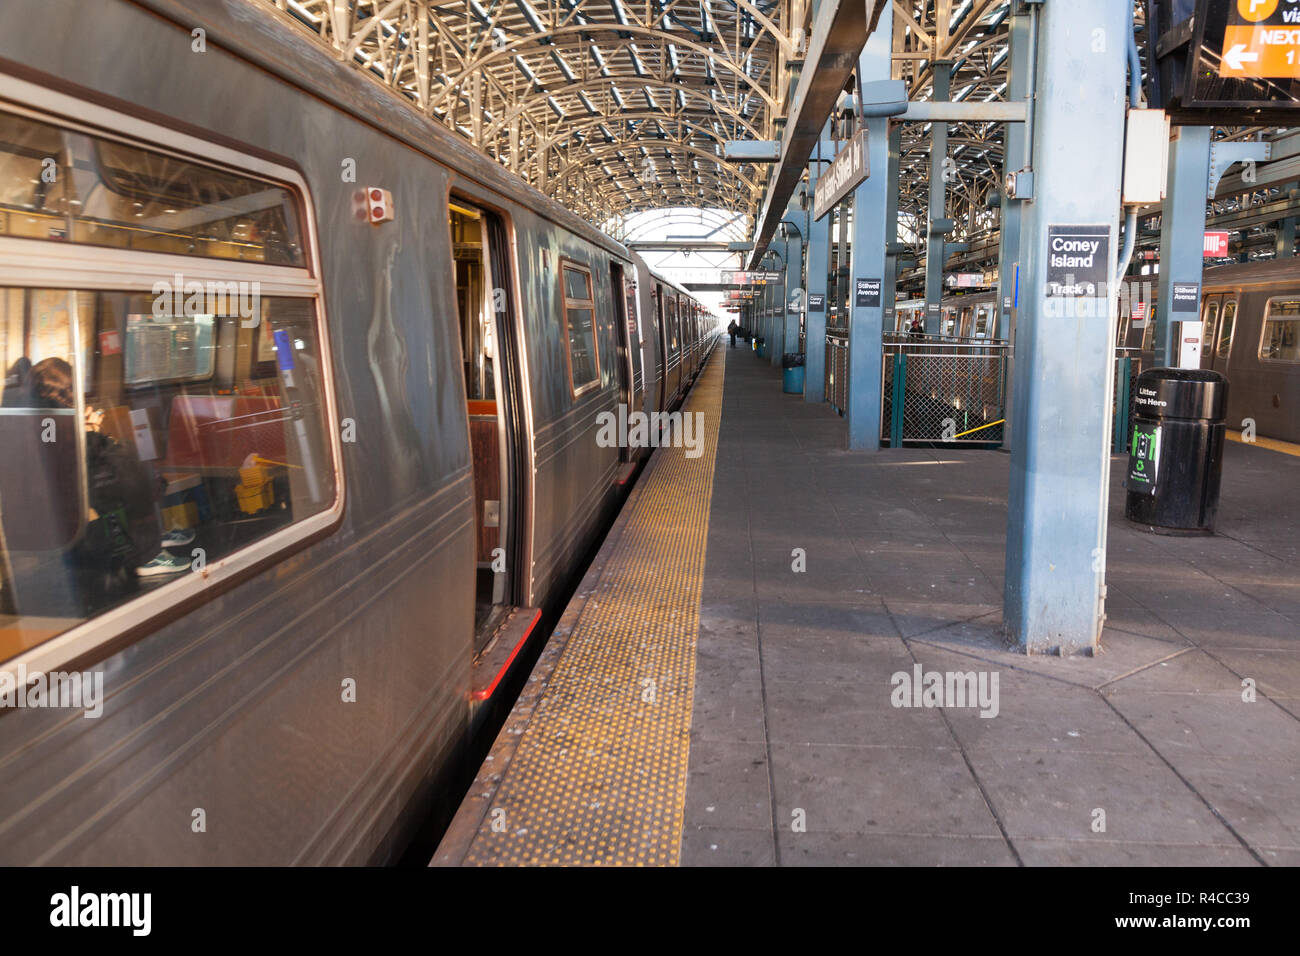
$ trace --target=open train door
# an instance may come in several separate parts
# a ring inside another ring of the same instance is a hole
[[[616,363],[619,388],[619,400],[629,415],[637,406],[634,393],[635,381],[635,370],[633,354],[634,343],[640,345],[635,323],[635,312],[629,313],[629,307],[635,305],[629,299],[625,269],[621,263],[611,262],[611,280],[617,330],[617,352]],[[620,444],[619,453],[621,463],[631,460],[631,450],[625,442]]]
[[[493,212],[454,197],[449,210],[473,475],[475,518],[475,600],[472,696],[477,703],[488,699],[499,684],[541,616],[539,609],[522,606],[526,598],[526,556],[524,530],[528,525],[530,503],[522,469],[527,455],[525,436],[527,421],[522,394],[522,350],[519,338],[509,240],[503,220]]]

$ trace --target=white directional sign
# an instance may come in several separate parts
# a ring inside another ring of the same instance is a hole
[[[869,175],[867,140],[867,131],[863,129],[846,143],[842,144],[836,157],[827,170],[822,173],[816,183],[813,208],[814,220],[819,220]]]

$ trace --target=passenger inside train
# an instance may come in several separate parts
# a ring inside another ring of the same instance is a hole
[[[299,212],[283,187],[19,116],[0,113],[0,163],[22,173],[5,177],[0,232],[54,243],[124,250],[137,256],[153,294],[121,292],[102,287],[106,279],[80,276],[77,287],[0,287],[0,367],[6,370],[0,437],[8,462],[0,472],[0,644],[22,648],[118,605],[132,595],[165,585],[329,506],[335,472],[327,450],[315,301],[302,295],[282,294],[269,273],[265,291],[257,270],[262,263],[301,264]],[[193,274],[158,277],[145,258],[152,251],[194,256]],[[52,172],[41,157],[60,157]]]

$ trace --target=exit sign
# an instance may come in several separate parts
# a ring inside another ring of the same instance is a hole
[[[1204,235],[1203,258],[1220,258],[1228,256],[1229,240],[1229,233],[1225,231],[1206,231]]]

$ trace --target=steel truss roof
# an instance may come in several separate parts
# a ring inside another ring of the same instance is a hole
[[[761,207],[771,168],[723,159],[724,142],[733,139],[780,139],[812,20],[809,0],[257,0],[312,33],[319,42],[546,193],[606,229],[639,210],[707,206],[752,219]],[[951,62],[951,99],[969,102],[1006,100],[1010,0],[891,0],[886,13],[894,15],[894,77],[906,80],[912,101],[932,99],[935,62]],[[1000,189],[1003,172],[1003,126],[995,123],[951,123],[947,214],[957,222],[952,240],[986,247],[1000,220],[989,199]],[[929,125],[903,123],[900,154],[900,238],[913,241],[915,259],[924,259],[930,165]],[[1145,3],[1134,1],[1138,30],[1143,30]],[[1219,137],[1241,138],[1254,130],[1218,130]]]
[[[709,206],[751,215],[763,192],[766,170],[722,158],[725,140],[773,138],[790,85],[790,65],[797,63],[799,30],[806,18],[805,0],[286,0],[262,0],[313,33],[340,58],[369,73],[429,117],[448,126],[545,193],[596,222],[644,209],[678,205]]]

